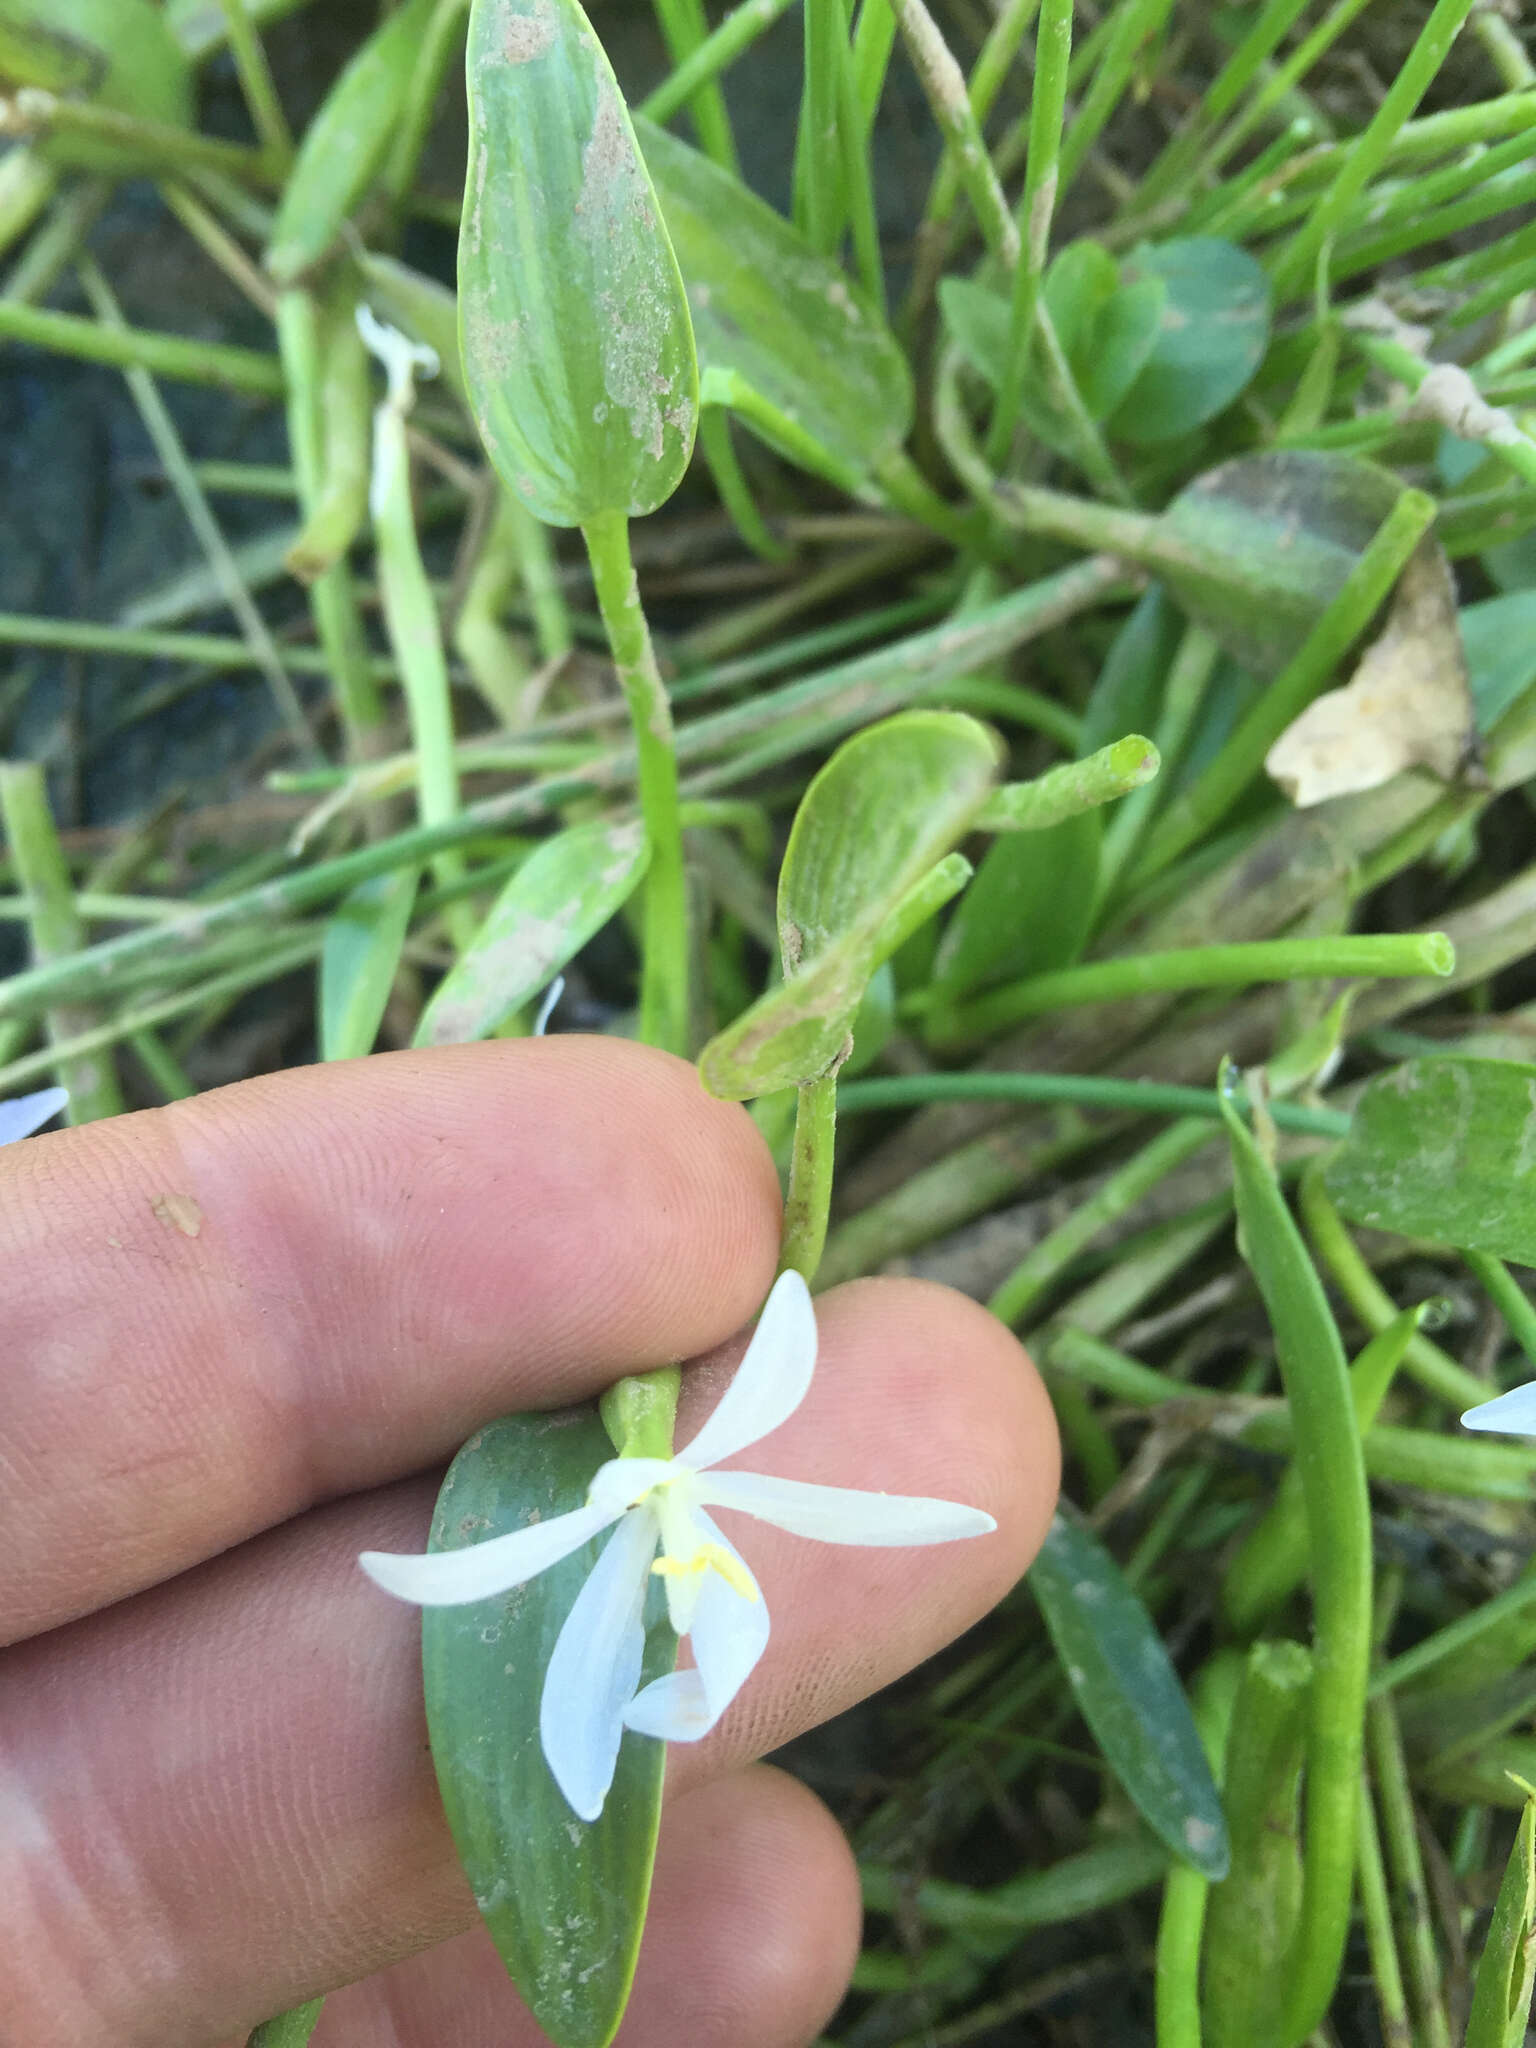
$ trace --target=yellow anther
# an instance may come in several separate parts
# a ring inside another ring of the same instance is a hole
[[[708,1569],[714,1569],[735,1592],[754,1602],[760,1597],[755,1581],[744,1565],[720,1545],[704,1544],[685,1560],[663,1554],[652,1563],[651,1572],[665,1578],[698,1576]]]

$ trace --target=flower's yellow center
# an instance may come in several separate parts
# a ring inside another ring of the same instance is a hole
[[[698,1577],[709,1569],[715,1570],[735,1592],[754,1602],[760,1597],[755,1581],[742,1563],[720,1545],[707,1543],[700,1546],[688,1557],[682,1558],[664,1554],[652,1562],[651,1571],[660,1577],[684,1579]]]

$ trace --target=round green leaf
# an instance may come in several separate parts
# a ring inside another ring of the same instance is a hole
[[[964,835],[996,783],[1001,749],[989,728],[960,713],[914,711],[884,720],[847,740],[812,780],[799,807],[780,870],[778,928],[785,978],[705,1047],[698,1065],[707,1088],[726,1099],[745,1099],[816,1079],[834,1068],[847,1052],[850,1032],[879,953],[882,928],[904,899]]]
[[[1239,457],[1202,474],[1174,499],[1158,523],[1162,548],[1156,563],[1191,617],[1210,632],[1238,663],[1256,677],[1271,677],[1293,656],[1349,576],[1365,547],[1397,503],[1402,484],[1389,471],[1368,461],[1323,451],[1284,450]]]
[[[1536,1265],[1536,1065],[1445,1056],[1414,1059],[1370,1080],[1359,1099],[1349,1136],[1325,1170],[1327,1188],[1344,1216],[1371,1227],[1487,1252],[1526,1265]]]
[[[548,1771],[538,1733],[543,1678],[562,1624],[610,1535],[606,1531],[574,1555],[506,1594],[467,1606],[425,1609],[423,1617],[423,1675],[433,1761],[449,1826],[482,1917],[516,1987],[556,2048],[606,2048],[624,2014],[646,1913],[660,1807],[666,1745],[626,1732],[603,1814],[592,1824],[576,1818]],[[583,1506],[592,1474],[614,1454],[594,1405],[556,1413],[511,1416],[476,1433],[455,1458],[439,1493],[428,1546],[432,1552],[456,1549]],[[657,1581],[641,1683],[670,1671],[677,1651]]]
[[[1270,296],[1267,276],[1256,261],[1236,245],[1214,237],[1192,237],[1139,246],[1121,272],[1128,285],[1155,278],[1166,290],[1154,346],[1110,423],[1114,435],[1139,445],[1175,440],[1222,412],[1253,378],[1269,344]]]
[[[469,161],[459,245],[460,328],[468,388],[486,450],[504,481],[538,517],[554,525],[581,525],[602,514],[644,515],[668,499],[689,463],[698,415],[697,369],[688,307],[676,261],[617,81],[585,16],[573,0],[474,0],[468,33]]]

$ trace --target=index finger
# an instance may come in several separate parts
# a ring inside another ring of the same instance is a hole
[[[711,1347],[753,1313],[773,1275],[779,1192],[765,1148],[743,1111],[708,1099],[687,1064],[620,1040],[565,1037],[396,1054],[262,1078],[162,1109],[33,1140],[0,1153],[0,1269],[5,1285],[6,1396],[0,1406],[0,1545],[6,1558],[0,1642],[31,1634],[158,1581],[321,1500],[439,1462],[482,1421],[513,1408],[563,1405],[634,1371]]]

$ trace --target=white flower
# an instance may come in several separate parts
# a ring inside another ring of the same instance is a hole
[[[1536,1435],[1536,1381],[1515,1388],[1467,1411],[1460,1418],[1463,1426],[1480,1431],[1494,1431],[1519,1435]]]
[[[714,1726],[758,1662],[769,1638],[769,1616],[752,1572],[706,1510],[743,1511],[789,1532],[827,1542],[865,1546],[925,1545],[989,1533],[996,1522],[980,1510],[938,1500],[858,1491],[712,1468],[776,1429],[798,1408],[813,1378],[817,1342],[814,1310],[803,1278],[788,1271],[775,1284],[733,1382],[695,1439],[672,1459],[614,1458],[597,1470],[583,1508],[475,1545],[423,1557],[364,1552],[362,1567],[386,1591],[421,1605],[465,1604],[502,1594],[567,1557],[606,1528],[618,1523],[572,1606],[550,1660],[541,1700],[541,1739],[548,1766],[575,1813],[591,1822],[602,1812],[625,1727],[668,1741],[695,1741]],[[645,1594],[651,1574],[663,1576],[673,1629],[691,1639],[694,1664],[640,1687]]]
[[[32,1135],[68,1102],[68,1092],[60,1087],[53,1087],[0,1103],[0,1147]]]

